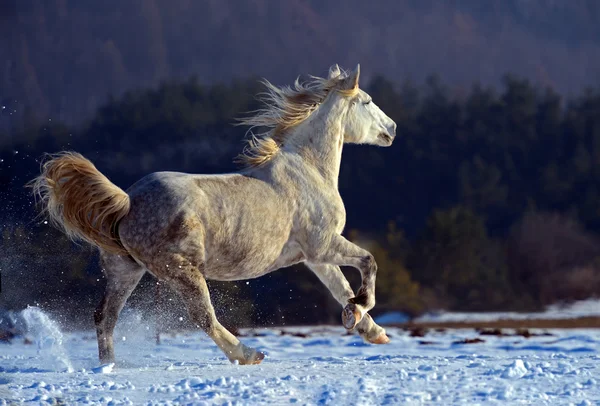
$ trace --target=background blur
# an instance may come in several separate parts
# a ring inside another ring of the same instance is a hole
[[[394,308],[415,316],[431,309],[472,310],[536,310],[555,302],[586,298],[600,294],[600,19],[600,4],[595,0],[564,1],[552,0],[405,0],[325,2],[318,0],[194,0],[1,0],[0,5],[0,270],[3,276],[0,309],[19,309],[34,303],[57,314],[70,326],[92,326],[92,312],[105,285],[92,248],[75,246],[38,217],[24,184],[38,173],[41,154],[66,149],[80,151],[122,189],[151,171],[170,170],[213,174],[236,169],[231,160],[241,150],[245,129],[231,126],[235,118],[256,107],[257,79],[262,76],[277,84],[289,84],[300,74],[324,75],[333,62],[350,69],[361,62],[361,85],[398,125],[398,136],[392,148],[345,147],[339,186],[348,212],[346,235],[373,252],[379,264],[376,313]],[[339,323],[339,306],[311,272],[299,265],[255,280],[232,283],[210,283],[219,317],[230,326]],[[178,299],[165,287],[156,301],[155,280],[147,275],[129,303],[151,319],[163,314],[162,324],[176,327],[185,324],[185,313]],[[357,270],[344,270],[355,287],[359,281]]]

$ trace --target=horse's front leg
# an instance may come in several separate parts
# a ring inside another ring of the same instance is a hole
[[[317,276],[321,281],[329,290],[333,296],[342,306],[346,306],[355,295],[347,280],[338,266],[327,264],[323,265],[307,263],[307,265]],[[357,325],[357,330],[362,337],[367,341],[374,344],[387,344],[389,340],[384,329],[376,324],[368,313],[365,314]]]
[[[359,323],[366,313],[374,307],[375,303],[375,288],[377,265],[372,254],[357,245],[352,243],[340,235],[334,235],[329,240],[327,244],[307,250],[305,254],[309,263],[320,265],[351,266],[356,268],[361,272],[362,280],[361,286],[355,296],[347,300],[347,304],[342,313],[343,324],[348,329],[353,329]]]

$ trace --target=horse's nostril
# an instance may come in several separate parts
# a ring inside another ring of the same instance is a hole
[[[391,141],[392,143],[394,137],[389,134],[386,132],[381,132],[378,137],[391,144]]]

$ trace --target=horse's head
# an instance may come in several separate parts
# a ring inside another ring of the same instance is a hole
[[[347,74],[342,72],[337,64],[330,67],[328,80],[339,78],[337,93],[341,103],[346,103],[346,114],[343,126],[344,142],[349,143],[378,145],[381,146],[390,146],[396,134],[396,123],[383,112],[372,100],[369,94],[359,88],[360,65],[357,65],[355,70]]]
[[[323,137],[326,141],[387,146],[391,145],[396,134],[396,124],[373,102],[368,94],[359,88],[360,65],[353,72],[345,72],[335,65],[331,67],[327,78],[312,76],[305,82],[300,82],[298,78],[293,86],[277,87],[264,79],[266,90],[258,98],[264,103],[264,107],[255,111],[253,115],[240,119],[240,124],[267,129],[266,131],[250,138],[244,152],[237,160],[251,167],[259,167],[274,158],[284,144],[288,149],[296,145],[303,145],[313,138],[318,126],[325,127],[335,126],[335,136],[341,131],[342,138]],[[315,120],[307,120],[310,116]]]

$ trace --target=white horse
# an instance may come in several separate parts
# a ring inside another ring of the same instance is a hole
[[[342,324],[349,330],[356,328],[366,341],[378,344],[390,342],[384,329],[375,324],[367,312],[375,306],[375,281],[377,268],[373,255],[341,236],[346,220],[345,209],[338,190],[338,180],[343,144],[352,143],[391,146],[397,125],[375,105],[370,96],[358,87],[360,67],[349,73],[343,72],[334,64],[327,78],[312,77],[305,83],[295,82],[294,87],[277,88],[264,80],[268,92],[263,94],[264,108],[242,121],[246,125],[267,128],[267,132],[252,137],[239,159],[248,166],[239,173],[216,175],[199,175],[169,172],[157,172],[144,177],[125,192],[112,183],[81,155],[70,152],[59,153],[44,163],[42,174],[32,181],[35,194],[40,198],[51,221],[72,238],[84,240],[98,247],[107,281],[104,297],[95,314],[100,362],[114,362],[113,331],[122,307],[146,271],[173,287],[184,300],[192,320],[208,334],[231,361],[246,364],[259,364],[265,355],[244,345],[216,320],[205,279],[239,280],[259,277],[280,268],[303,262],[317,275],[343,307]],[[353,266],[361,272],[362,284],[356,296],[340,270],[339,266]]]

